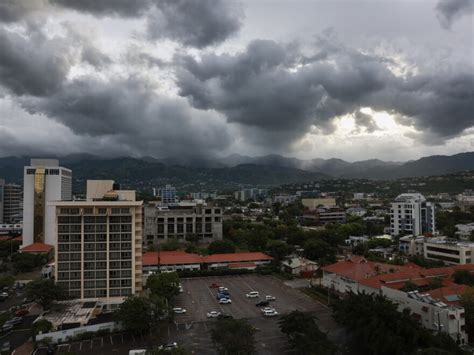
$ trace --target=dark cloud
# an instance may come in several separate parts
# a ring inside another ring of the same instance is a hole
[[[463,69],[458,67],[445,71],[429,72],[407,77],[395,76],[389,68],[393,61],[363,53],[343,46],[327,39],[318,42],[318,53],[325,54],[305,58],[295,51],[289,51],[274,41],[254,41],[243,52],[232,55],[204,55],[198,60],[188,56],[177,58],[181,67],[177,72],[177,81],[180,95],[189,99],[193,106],[202,109],[214,109],[224,114],[229,122],[239,123],[242,127],[266,132],[259,137],[271,137],[264,143],[268,146],[288,146],[308,132],[313,125],[328,134],[334,129],[333,120],[338,116],[352,113],[366,106],[407,116],[410,123],[420,130],[426,130],[433,139],[437,136],[438,142],[454,136],[474,124],[474,73],[467,68]],[[369,130],[376,129],[372,122],[359,113],[355,121]],[[275,134],[279,136],[279,141],[271,139]]]
[[[355,111],[353,115],[355,122],[358,127],[365,127],[368,133],[372,133],[380,128],[377,125],[372,116],[364,113],[358,110],[356,111]]]
[[[170,39],[181,43],[185,45],[200,48],[220,43],[236,33],[240,29],[242,17],[242,12],[240,6],[233,1],[217,0],[157,0],[155,10],[148,17],[147,32],[150,39]]]
[[[155,94],[156,88],[140,78],[134,77],[103,80],[88,76],[76,79],[63,86],[62,90],[49,97],[39,98],[22,98],[21,103],[31,114],[43,114],[65,125],[78,135],[101,138],[107,137],[128,147],[133,151],[155,156],[190,155],[209,155],[226,148],[232,140],[224,121],[214,114],[200,112],[191,108],[183,99],[171,99]]]
[[[30,15],[36,13],[34,12],[42,11],[47,4],[49,0],[2,0],[0,3],[0,22],[7,22],[5,23],[15,22],[19,21]]]
[[[75,10],[80,12],[89,13],[95,16],[108,16],[131,17],[137,17],[143,15],[150,7],[153,1],[154,0],[51,0],[51,3]]]
[[[436,6],[437,16],[440,23],[444,28],[449,29],[452,25],[454,21],[458,19],[464,15],[472,14],[474,11],[474,0],[439,0]]]
[[[58,90],[65,79],[74,60],[74,57],[71,49],[69,43],[62,38],[56,37],[51,39],[47,38],[44,34],[38,31],[34,31],[30,32],[25,36],[12,32],[0,27],[0,85],[9,89],[18,95],[23,95],[27,94],[40,96],[50,94]]]

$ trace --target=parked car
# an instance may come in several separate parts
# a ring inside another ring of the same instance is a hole
[[[176,314],[182,314],[186,313],[186,309],[179,307],[175,307],[174,309],[173,307],[173,312]]]
[[[221,313],[218,317],[218,319],[228,319],[233,318],[232,316],[224,313]]]
[[[227,298],[221,298],[219,301],[220,304],[228,304],[232,303],[231,299]]]
[[[228,288],[221,286],[219,288],[218,286],[218,291],[221,292],[227,291],[228,293]]]
[[[270,295],[266,295],[265,298],[267,301],[275,301],[276,299],[275,297]]]
[[[265,300],[263,300],[257,303],[256,304],[257,307],[261,307],[270,305],[269,304],[269,301]]]
[[[263,313],[264,316],[269,317],[277,316],[279,314],[276,310],[272,309],[271,310],[267,310],[264,312]]]
[[[259,292],[257,291],[252,291],[246,294],[247,299],[248,298],[255,298],[259,297]]]
[[[15,316],[20,317],[22,317],[28,314],[29,313],[28,309],[21,309],[15,312]]]
[[[4,342],[0,350],[1,353],[7,353],[7,352],[9,353],[11,349],[11,346],[9,341],[5,342]]]
[[[223,298],[227,298],[230,296],[223,293],[218,292],[217,295],[217,300],[219,300]]]
[[[179,284],[178,289],[180,293],[184,292],[184,290],[181,284]]]
[[[160,350],[170,351],[177,348],[178,346],[176,342],[172,342],[167,344],[161,345],[157,348]]]
[[[264,313],[267,311],[272,311],[276,310],[272,307],[264,307],[266,308],[263,308],[262,307],[261,312]]]
[[[1,330],[2,332],[6,332],[11,330],[13,329],[13,325],[8,323],[5,323],[1,328]]]
[[[219,288],[220,286],[220,285],[216,283],[213,283],[208,287],[213,288]]]
[[[0,295],[0,296],[5,297],[9,297],[9,294],[6,292],[2,292]]]
[[[220,312],[216,311],[209,311],[211,312],[207,312],[207,318],[216,318],[220,316],[221,314]]]
[[[15,317],[5,322],[5,324],[9,324],[16,325],[21,323],[22,322],[22,318],[20,317]]]

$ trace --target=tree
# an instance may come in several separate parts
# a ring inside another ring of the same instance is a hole
[[[30,272],[36,267],[46,264],[48,260],[46,254],[35,254],[21,253],[17,253],[13,255],[12,259],[15,269],[20,272]]]
[[[328,340],[327,335],[320,330],[316,323],[316,317],[303,313],[299,311],[294,311],[280,318],[279,322],[280,330],[287,335],[291,347],[300,354],[316,354],[325,355],[334,354],[336,351],[336,346]]]
[[[32,281],[27,284],[27,297],[33,299],[40,304],[46,309],[51,305],[53,301],[65,299],[65,294],[63,288],[56,284],[53,280],[47,279],[41,279],[39,280]]]
[[[198,235],[194,233],[189,233],[191,234],[186,234],[185,239],[188,242],[193,243],[197,243],[199,240],[200,239]]]
[[[210,243],[208,247],[209,254],[228,253],[234,253],[236,248],[233,242],[229,240],[224,239],[222,240],[216,240]]]
[[[46,333],[51,331],[53,327],[52,323],[45,319],[40,319],[32,324],[32,330],[34,335],[36,335],[40,333]]]
[[[211,331],[211,338],[214,345],[220,354],[230,355],[251,354],[255,352],[255,328],[249,324],[245,319],[222,318],[216,322],[216,326]]]
[[[154,320],[152,312],[152,308],[149,301],[145,299],[137,297],[129,297],[121,304],[119,309],[114,313],[115,320],[122,322],[124,328],[129,331],[136,333],[144,332],[150,329],[154,322]]]
[[[150,290],[152,294],[156,295],[163,298],[169,302],[173,299],[173,297],[179,294],[179,275],[175,272],[168,273],[162,273],[156,274],[149,276],[147,282],[147,286]]]
[[[309,239],[304,245],[304,253],[307,258],[317,262],[323,265],[333,263],[335,262],[335,249],[328,244],[328,243],[323,240],[319,239]]]
[[[469,270],[463,269],[459,269],[461,270],[456,270],[453,275],[454,281],[454,282],[458,284],[462,284],[472,286],[474,286],[474,275],[471,274]]]
[[[15,278],[12,276],[2,276],[4,277],[0,277],[0,289],[2,289],[5,287],[9,287],[13,286],[15,282]]]
[[[266,247],[268,254],[274,258],[277,263],[290,253],[290,251],[289,247],[285,242],[277,240],[269,240]]]

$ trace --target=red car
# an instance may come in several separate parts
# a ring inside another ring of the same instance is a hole
[[[16,310],[15,315],[17,317],[21,317],[26,315],[30,312],[26,309],[21,309],[17,311]]]
[[[212,283],[209,287],[212,288],[216,288],[220,287],[220,285],[216,283]]]

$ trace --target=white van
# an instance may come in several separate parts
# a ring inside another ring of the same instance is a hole
[[[252,291],[247,294],[246,295],[247,298],[254,298],[259,297],[259,292],[257,291]]]

